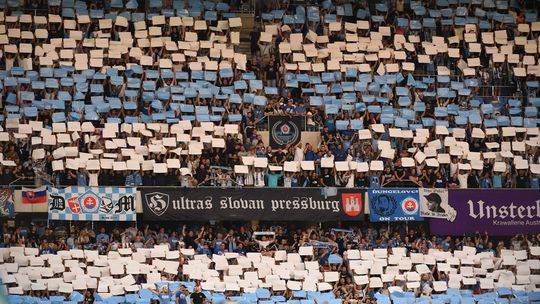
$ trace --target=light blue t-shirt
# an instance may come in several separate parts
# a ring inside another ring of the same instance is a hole
[[[171,295],[168,293],[164,293],[160,292],[158,296],[160,304],[165,304],[163,303],[169,304],[172,299]]]
[[[500,175],[494,175],[492,178],[492,182],[493,188],[502,188],[502,176]]]
[[[268,187],[277,187],[278,185],[278,180],[283,176],[283,172],[281,172],[277,174],[273,173],[269,170],[267,170],[267,174],[266,174],[268,181]]]

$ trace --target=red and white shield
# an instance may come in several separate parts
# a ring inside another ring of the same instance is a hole
[[[69,199],[68,200],[68,206],[71,212],[72,213],[77,214],[81,212],[81,207],[78,201],[77,202],[78,197],[74,197]]]
[[[345,213],[349,216],[353,217],[354,216],[358,216],[362,211],[362,195],[359,193],[342,193],[342,199],[343,209]]]

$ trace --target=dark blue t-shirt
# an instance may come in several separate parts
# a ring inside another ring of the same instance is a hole
[[[181,292],[177,292],[179,293],[176,293],[175,298],[180,300],[177,302],[180,304],[188,304],[187,301],[187,299],[185,293]]]

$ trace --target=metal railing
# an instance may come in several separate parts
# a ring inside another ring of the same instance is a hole
[[[47,16],[47,15],[49,12],[48,8],[10,8],[12,9],[12,13],[19,12],[23,13],[24,14],[28,14],[34,16]]]
[[[254,0],[244,0],[244,2],[237,8],[233,10],[230,10],[231,13],[242,13],[254,15],[256,10],[256,1]]]
[[[441,189],[462,190],[461,188],[456,188],[448,187],[444,188],[424,187],[417,185],[412,181],[407,180],[399,182],[395,181],[376,188],[366,187],[356,187],[348,188],[343,186],[321,187],[305,187],[301,186],[291,187],[280,186],[276,187],[263,186],[265,187],[245,186],[240,186],[233,181],[235,185],[229,186],[216,185],[214,186],[205,184],[189,187],[185,187],[178,185],[144,185],[132,187],[121,185],[99,185],[95,187],[130,188],[136,188],[137,190],[148,189],[179,189],[177,188],[186,189],[244,189],[248,190],[253,189],[289,189],[293,190],[298,189],[348,189],[348,190],[355,189],[359,190],[380,189],[398,189],[396,188],[413,189],[425,188],[432,189]],[[503,187],[499,188],[469,188],[476,190],[483,190],[487,191],[494,190],[504,190],[508,189],[517,190],[532,190],[537,191],[540,189],[530,188],[512,188]],[[31,188],[38,186],[32,185],[21,185],[12,184],[8,185],[0,185],[0,188],[4,188],[8,187],[13,190],[21,190],[26,187]],[[43,184],[39,186],[50,186],[55,188],[78,187],[92,187],[90,186],[68,185],[61,185]]]

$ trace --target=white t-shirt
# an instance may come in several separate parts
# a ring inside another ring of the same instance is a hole
[[[293,177],[291,176],[285,176],[284,179],[284,185],[282,185],[286,188],[291,188],[292,186],[292,181]]]
[[[99,186],[98,183],[99,185],[98,181],[99,173],[88,173],[89,185],[89,186],[94,187]]]
[[[458,165],[460,164],[456,163],[450,163],[450,176],[453,176],[458,170]]]
[[[263,187],[265,186],[264,173],[262,172],[256,172],[255,175],[255,187]]]
[[[246,174],[244,178],[244,185],[253,186],[254,184],[254,178],[253,173],[249,172],[251,173]]]
[[[468,187],[468,174],[459,174],[457,175],[459,183],[459,187],[462,189],[467,189]]]
[[[353,188],[354,186],[354,182],[355,180],[354,175],[350,175],[348,178],[347,182],[345,186],[347,188]]]
[[[298,147],[296,147],[294,159],[294,161],[303,161],[304,159],[304,154],[303,149],[302,149]]]
[[[180,177],[180,183],[181,187],[191,187],[190,177],[187,175]]]

